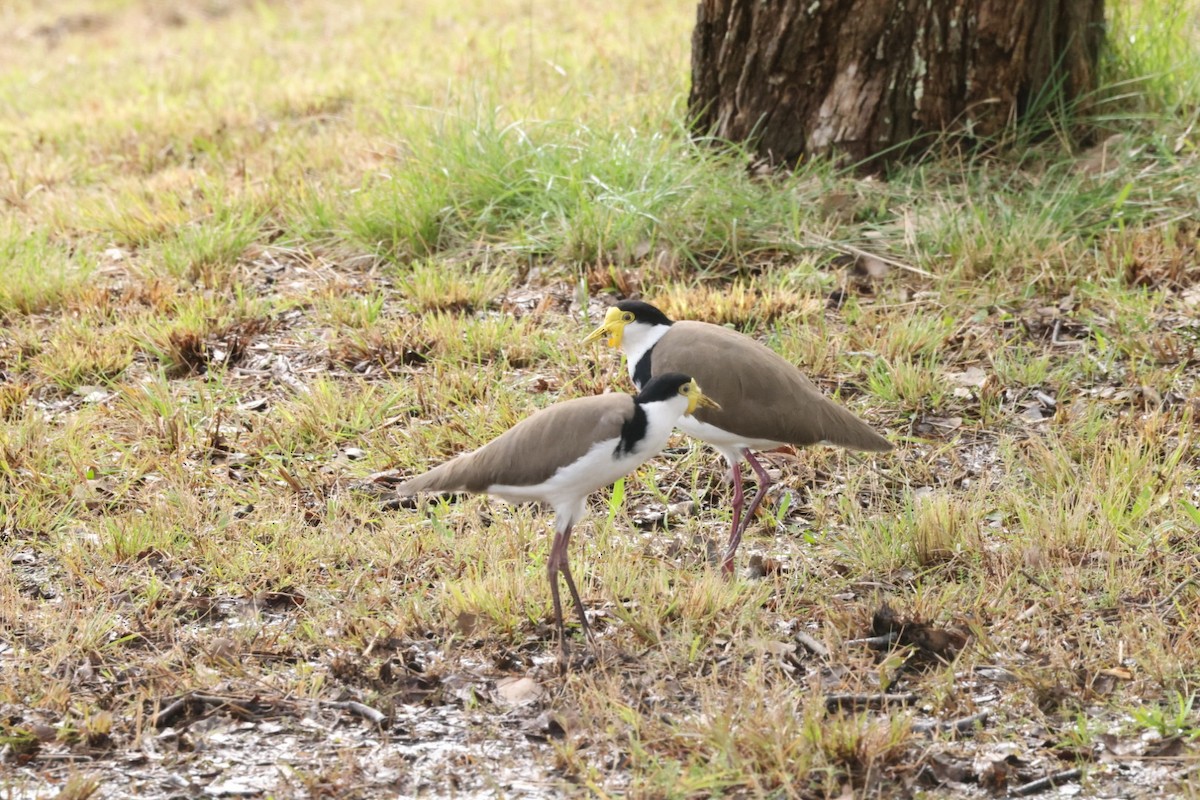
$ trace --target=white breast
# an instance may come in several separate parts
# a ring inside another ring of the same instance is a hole
[[[720,452],[731,465],[739,463],[743,458],[741,451],[745,449],[758,450],[768,450],[783,446],[783,442],[744,437],[690,417],[680,418],[678,427],[688,435],[708,443]]]

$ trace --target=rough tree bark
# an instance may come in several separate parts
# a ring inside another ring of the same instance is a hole
[[[1030,110],[1045,107],[1039,100],[1056,91],[1059,99],[1086,103],[1087,92],[1095,88],[1097,59],[1103,40],[1104,0],[700,0],[692,47],[692,87],[688,104],[695,131],[727,140],[748,142],[756,152],[775,163],[791,163],[806,155],[833,152],[857,161],[872,156],[887,159],[927,147],[934,135],[947,131],[987,137]]]

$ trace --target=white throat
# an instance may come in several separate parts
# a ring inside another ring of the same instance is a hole
[[[671,328],[667,325],[653,325],[642,322],[635,322],[625,325],[622,334],[621,348],[626,357],[626,365],[629,374],[632,380],[637,364],[641,359]]]
[[[643,439],[637,443],[635,450],[639,457],[644,459],[658,454],[666,445],[674,429],[683,417],[688,405],[688,398],[681,395],[669,399],[641,404],[647,418],[647,428]]]

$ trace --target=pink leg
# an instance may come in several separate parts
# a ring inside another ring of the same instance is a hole
[[[594,647],[594,638],[587,621],[584,607],[570,571],[568,560],[568,547],[571,530],[569,525],[565,530],[556,532],[547,563],[547,569],[551,592],[556,624],[560,639],[561,657],[565,662],[569,650],[561,604],[557,578],[561,572],[578,611],[582,628],[587,639]]]
[[[594,648],[595,646],[595,640],[586,616],[585,608],[578,592],[571,572],[565,556],[564,557],[561,572],[576,606],[583,632],[589,644]]]
[[[740,530],[741,514],[744,501],[743,483],[739,463],[733,463],[731,476],[734,489],[734,494],[732,500],[732,522],[729,541],[727,547],[726,554],[722,561],[722,572],[727,576],[731,574],[733,570],[732,554],[736,549],[741,535]]]
[[[735,519],[734,526],[724,558],[722,567],[726,575],[733,572],[733,559],[745,530],[753,520],[757,509],[763,500],[772,481],[766,471],[748,449],[741,452],[759,479],[759,488],[739,522],[735,510]],[[735,501],[741,501],[741,483],[739,474],[738,486],[735,495]]]
[[[556,532],[547,561],[547,571],[551,592],[556,625],[559,633],[561,652],[561,657],[565,662],[568,650],[558,585],[558,574],[560,570],[560,553],[565,552],[567,543],[569,539],[569,527],[566,531]]]
[[[759,484],[759,490],[752,500],[750,506],[743,517],[743,524],[742,533],[752,521],[755,513],[773,482],[766,470],[748,449],[742,453],[758,478]]]

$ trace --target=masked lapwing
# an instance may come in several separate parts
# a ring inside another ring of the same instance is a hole
[[[626,475],[663,449],[680,418],[703,408],[717,408],[691,377],[677,373],[664,373],[646,382],[636,397],[618,392],[563,401],[534,413],[491,442],[399,485],[396,491],[401,497],[423,492],[455,492],[486,493],[510,502],[538,501],[553,508],[556,515],[555,536],[546,562],[556,623],[564,657],[568,651],[557,577],[561,574],[579,613],[580,624],[589,642],[594,641],[568,562],[568,544],[572,529],[586,514],[586,496]]]
[[[787,444],[802,446],[824,444],[870,452],[890,451],[893,445],[850,412],[826,397],[799,369],[759,342],[728,328],[697,321],[673,321],[651,304],[627,299],[608,310],[603,324],[585,338],[585,343],[607,338],[608,345],[624,351],[630,376],[636,387],[647,385],[656,375],[678,371],[694,376],[720,408],[702,410],[678,424],[683,431],[712,445],[730,464],[734,492],[732,528],[722,563],[723,572],[732,573],[734,556],[744,532],[772,481],[751,451],[772,449]],[[740,462],[746,460],[759,479],[759,490],[743,513],[744,498]]]

